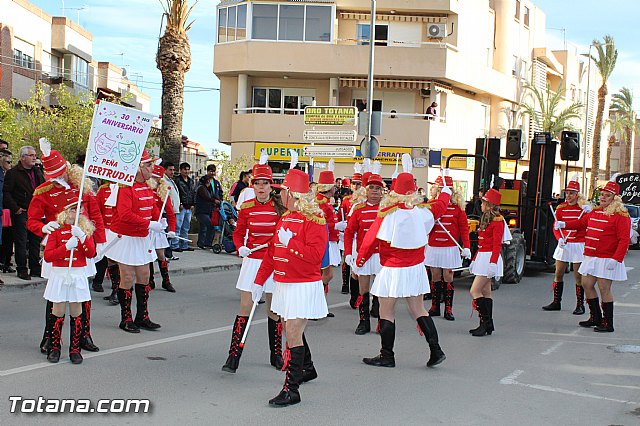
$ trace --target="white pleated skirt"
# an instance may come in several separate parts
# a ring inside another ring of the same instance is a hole
[[[47,300],[54,303],[71,302],[82,302],[91,300],[89,286],[84,267],[73,267],[70,269],[66,267],[51,267],[48,280],[43,297]]]
[[[563,249],[558,245],[555,250],[553,257],[557,260],[564,262],[573,263],[581,263],[584,259],[584,243],[575,242],[577,243],[567,243]]]
[[[483,276],[487,277],[487,273],[492,253],[490,252],[477,252],[475,259],[471,263],[469,267],[469,272],[474,275],[479,276]],[[498,279],[503,276],[503,261],[500,255],[497,262],[497,270],[495,278]]]
[[[251,292],[258,271],[262,263],[262,260],[248,257],[244,257],[242,263],[240,273],[237,281],[236,288],[237,289],[242,291]],[[264,293],[272,293],[276,283],[273,280],[273,272],[264,284]]]
[[[624,262],[617,262],[616,268],[612,270],[606,269],[606,265],[611,258],[600,258],[588,256],[585,256],[578,271],[581,275],[590,275],[599,278],[615,281],[626,281],[627,277],[626,268]]]
[[[333,266],[339,266],[341,262],[341,256],[339,247],[338,242],[330,241],[329,244],[329,257],[330,265]]]
[[[164,233],[150,232],[150,238],[152,239],[154,248],[157,249],[164,249],[169,247],[169,243],[167,237]]]
[[[407,267],[390,267],[382,266],[380,272],[376,276],[370,292],[374,295],[380,297],[402,298],[422,295],[429,292],[429,284],[426,270],[423,264],[421,263],[416,265]]]
[[[275,282],[275,286],[272,297],[271,310],[275,313],[282,317],[283,320],[296,319],[315,319],[326,318],[328,311],[322,280],[312,282],[290,283]]]
[[[440,247],[426,246],[424,265],[436,268],[451,269],[460,268],[462,265],[462,260],[460,255],[460,251],[457,246],[445,247]]]
[[[357,275],[369,276],[374,275],[378,275],[382,267],[380,261],[379,253],[374,253],[365,263],[362,268],[355,266],[354,271]]]
[[[136,266],[141,266],[153,262],[157,259],[157,255],[155,249],[149,236],[143,237],[135,237],[122,235],[119,241],[115,243],[108,251],[107,257],[113,261],[127,265]],[[107,232],[107,245],[119,236],[110,230]]]

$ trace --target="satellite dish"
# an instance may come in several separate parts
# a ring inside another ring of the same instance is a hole
[[[127,76],[127,72],[126,68],[122,68],[122,77],[126,77]]]

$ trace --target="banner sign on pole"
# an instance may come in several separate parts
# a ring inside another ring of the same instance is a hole
[[[324,107],[306,106],[304,112],[304,124],[307,125],[338,125],[336,126],[347,125],[356,126],[357,111],[356,107]]]
[[[303,140],[307,142],[355,142],[357,135],[356,130],[307,130],[309,129],[303,131]]]
[[[151,126],[153,115],[131,108],[103,101],[101,101],[96,105],[86,153],[85,166],[86,175],[131,186],[134,181]]]
[[[330,158],[336,157],[351,158],[355,157],[356,153],[355,147],[351,146],[346,146],[335,145],[331,146],[303,146],[303,156],[309,157]]]
[[[633,204],[640,204],[640,174],[636,173],[629,173],[623,174],[617,176],[616,180],[620,187],[620,194],[622,199],[624,203]]]

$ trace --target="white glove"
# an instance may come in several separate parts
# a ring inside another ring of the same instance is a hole
[[[289,242],[293,236],[292,230],[281,228],[278,231],[278,238],[281,244],[282,244],[286,247],[288,246]]]
[[[566,243],[564,239],[562,238],[561,237],[558,241],[558,247],[562,249],[564,249],[566,245]]]
[[[337,222],[335,225],[335,229],[339,230],[338,231],[342,232],[346,229],[347,225],[347,222],[345,221],[340,221],[342,222]]]
[[[251,254],[251,250],[247,247],[246,246],[242,246],[236,251],[238,251],[238,255],[243,258],[248,256]]]
[[[345,264],[352,266],[353,266],[353,256],[351,255],[346,255],[344,260]]]
[[[77,247],[78,245],[78,238],[74,236],[72,236],[67,242],[65,245],[65,246],[67,250],[71,250]]]
[[[592,211],[592,207],[591,205],[587,203],[582,206],[582,210],[586,213],[590,213]]]
[[[170,238],[174,238],[176,237],[176,233],[174,231],[170,231],[167,233],[167,237]]]
[[[86,235],[82,230],[80,227],[73,225],[71,231],[72,235],[76,237],[81,241],[84,242]]]
[[[59,228],[60,228],[60,226],[57,222],[53,221],[50,222],[43,226],[41,230],[43,234],[49,234],[53,232],[55,230]]]
[[[607,270],[613,270],[617,267],[619,263],[617,260],[613,259],[609,259],[607,262],[606,267]]]
[[[166,218],[161,218],[159,222],[163,225],[163,230],[167,228],[168,227],[168,223]]]
[[[150,221],[148,229],[153,232],[162,233],[166,227],[167,226],[163,225],[160,221]]]
[[[556,221],[555,226],[554,224],[554,229],[564,229],[566,227],[566,223],[563,221]]]
[[[264,286],[260,285],[254,283],[252,286],[252,300],[255,304],[261,300],[264,290]]]
[[[452,194],[451,188],[447,186],[444,186],[441,191],[441,193],[444,193],[450,195]]]
[[[489,278],[493,278],[496,276],[497,272],[497,264],[495,263],[490,263],[488,266],[487,273],[487,277]]]
[[[461,256],[466,259],[470,259],[471,257],[471,252],[469,248],[464,248],[462,251]]]

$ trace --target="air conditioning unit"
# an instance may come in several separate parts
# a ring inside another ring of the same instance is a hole
[[[429,39],[430,38],[445,38],[447,35],[447,28],[446,24],[429,24],[427,30]]]
[[[430,89],[426,89],[422,88],[421,90],[420,88],[420,96],[424,98],[430,98],[431,94],[431,90]]]

